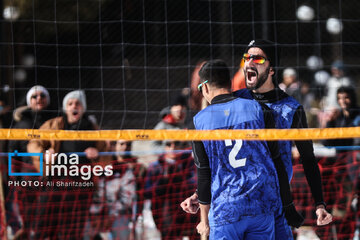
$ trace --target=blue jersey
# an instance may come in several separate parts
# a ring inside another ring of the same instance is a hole
[[[265,103],[269,108],[273,110],[275,120],[276,124],[276,128],[281,129],[290,129],[292,124],[294,115],[296,111],[300,105],[293,97],[288,96],[286,97],[274,102],[267,102]],[[279,148],[286,170],[288,174],[289,182],[291,179],[293,174],[292,159],[292,145],[291,141],[279,141]],[[250,90],[246,89],[243,89],[235,92],[234,93],[235,96],[249,99],[253,99]]]
[[[211,206],[209,214],[209,220],[210,226],[217,226],[239,221],[244,217],[253,216],[257,216],[263,214],[272,214],[281,207],[281,203],[277,175],[266,141],[223,140],[221,141],[203,141],[204,148],[208,157],[211,171]],[[211,105],[198,113],[194,118],[195,128],[199,130],[228,129],[261,129],[265,128],[263,113],[261,106],[254,100],[241,99],[239,98],[234,100],[223,103],[219,103]]]

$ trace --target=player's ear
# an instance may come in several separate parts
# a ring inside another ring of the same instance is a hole
[[[209,103],[211,102],[211,100],[210,102],[211,98],[209,98],[210,94],[210,88],[208,83],[205,83],[203,86],[202,92],[203,94],[204,99]]]
[[[275,72],[273,68],[274,67],[270,67],[269,73],[272,77],[275,73]]]
[[[205,83],[203,86],[203,91],[205,91],[208,95],[209,91],[209,87],[208,83]]]

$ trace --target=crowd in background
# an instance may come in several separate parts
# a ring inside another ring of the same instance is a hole
[[[161,234],[162,239],[171,239],[182,236],[194,236],[196,216],[188,216],[178,208],[178,201],[184,192],[195,190],[195,167],[189,151],[173,152],[179,150],[191,149],[189,143],[185,142],[171,141],[153,142],[163,153],[159,154],[157,160],[151,163],[147,167],[131,154],[132,148],[132,142],[123,140],[113,141],[70,141],[39,140],[35,139],[30,141],[20,140],[8,141],[7,152],[56,153],[79,153],[79,165],[93,165],[98,164],[104,167],[111,164],[113,171],[111,175],[92,176],[89,180],[94,182],[93,186],[82,188],[71,186],[62,189],[56,185],[26,188],[19,186],[5,186],[6,217],[9,228],[10,236],[16,239],[126,239],[135,238],[134,226],[145,205],[151,212],[152,217]],[[46,110],[50,102],[50,95],[45,87],[38,85],[33,87],[27,92],[26,99],[27,105],[17,108],[13,114],[15,123],[13,128],[30,129],[76,130],[98,130],[98,125],[86,114],[87,107],[85,91],[79,90],[71,91],[64,96],[61,114],[55,115]],[[185,98],[180,95],[173,98],[172,105],[161,111],[161,119],[156,129],[184,129],[187,103]],[[39,157],[23,157],[13,156],[11,167],[12,172],[39,172],[41,167]],[[85,181],[80,177],[70,178],[66,175],[45,177],[47,181],[56,182]],[[21,176],[15,176],[3,180],[20,181],[28,181],[41,180],[41,177]],[[183,222],[188,222],[188,227],[184,228]],[[114,154],[101,154],[108,151]]]
[[[141,161],[138,157],[132,155],[133,146],[131,141],[120,140],[111,142],[103,141],[45,141],[36,139],[29,141],[9,141],[2,145],[3,152],[35,152],[39,153],[47,151],[51,153],[70,152],[82,153],[79,162],[85,165],[98,164],[103,165],[112,164],[114,172],[112,176],[92,177],[95,185],[82,191],[75,187],[67,188],[65,192],[54,186],[43,187],[35,191],[34,188],[8,188],[5,184],[6,212],[7,222],[15,239],[136,239],[135,225],[146,207],[150,210],[156,227],[161,232],[161,239],[182,239],[183,235],[196,240],[195,225],[198,216],[189,216],[179,209],[180,200],[196,190],[196,174],[192,156],[189,151],[191,147],[190,143],[178,141],[151,141],[151,149],[159,152],[156,158],[148,162]],[[342,61],[335,61],[332,65],[330,78],[322,84],[316,84],[300,79],[296,68],[285,68],[282,72],[282,78],[279,82],[279,87],[288,94],[294,97],[303,105],[308,117],[310,127],[348,127],[360,125],[360,109],[357,103],[356,92],[352,85],[352,79],[346,76],[346,70]],[[22,129],[87,130],[99,129],[94,120],[87,115],[86,94],[81,90],[71,91],[64,97],[61,114],[54,115],[52,111],[47,111],[51,97],[45,87],[38,85],[28,90],[26,97],[26,106],[21,106],[13,111],[12,127]],[[349,185],[340,189],[341,180],[356,183],[359,177],[347,173],[347,154],[354,154],[347,149],[337,149],[337,155],[322,162],[327,170],[324,184],[337,182],[331,190],[344,196],[338,201],[330,202],[334,215],[344,225],[353,227],[336,229],[342,234],[350,234],[355,232],[356,215],[348,212],[356,212],[358,208],[354,202],[358,197],[352,190],[360,187]],[[160,112],[159,121],[153,129],[192,129],[192,116],[207,105],[197,90],[199,82],[197,72],[202,64],[201,60],[194,71],[190,90],[174,95],[169,105]],[[40,168],[39,158],[20,158],[13,167],[15,172],[38,172]],[[334,139],[319,142],[325,146],[351,146],[358,145],[357,139]],[[236,76],[236,90],[244,86],[240,69]],[[5,115],[11,109],[0,99],[0,114]],[[341,171],[330,171],[328,167],[339,163],[341,161]],[[57,177],[50,181],[69,181],[63,177]],[[28,177],[14,177],[18,180],[28,180]],[[103,156],[102,152],[113,152]],[[304,202],[303,206],[312,205]],[[297,156],[294,152],[295,161]],[[299,178],[305,177],[300,174]]]

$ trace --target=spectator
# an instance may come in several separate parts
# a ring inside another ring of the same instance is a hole
[[[326,94],[324,98],[324,107],[332,107],[337,106],[338,108],[337,97],[337,91],[339,87],[344,86],[350,86],[351,84],[351,79],[345,75],[345,68],[344,64],[341,60],[337,60],[332,63],[331,70],[331,76],[328,80],[326,84],[325,89]]]
[[[29,89],[26,95],[27,106],[22,106],[16,109],[13,114],[13,118],[15,122],[14,128],[21,129],[37,129],[47,120],[54,116],[50,112],[46,110],[50,103],[50,98],[49,93],[46,88],[40,85],[36,85]],[[31,226],[33,222],[31,218],[34,217],[34,213],[36,210],[33,205],[36,201],[37,196],[33,189],[25,188],[19,188],[14,192],[10,190],[8,199],[14,199],[7,202],[7,216],[9,224],[13,227],[13,232],[17,232],[19,225],[16,219],[17,217],[15,213],[18,207],[17,202],[13,202],[15,197],[14,194],[21,200],[20,205],[20,212],[22,220],[22,229],[15,234],[16,237],[29,237]],[[13,159],[13,172],[30,172],[34,171],[34,167],[31,158],[23,157],[20,160],[15,157]],[[8,148],[8,152],[13,152],[16,150],[19,152],[27,152],[27,147],[28,141],[22,140],[17,140],[15,141],[9,141]]]
[[[13,114],[13,118],[15,122],[14,128],[21,129],[37,129],[47,120],[55,116],[53,114],[46,110],[50,103],[50,97],[47,89],[40,85],[36,85],[30,89],[27,93],[26,98],[27,106],[22,106],[16,109]],[[9,144],[9,152],[13,152],[15,149],[19,152],[26,152],[27,150],[26,146],[28,141],[11,141]]]
[[[338,107],[336,106],[329,106],[327,107],[326,107],[321,111],[318,112],[317,115],[319,126],[321,128],[325,128],[328,122],[330,122],[336,119],[338,116],[340,112]]]
[[[37,226],[42,231],[36,231],[37,239],[48,237],[50,239],[56,238],[65,239],[82,239],[83,231],[94,189],[91,184],[90,187],[83,187],[69,186],[63,189],[54,184],[53,186],[45,187],[44,192],[40,197],[41,208],[39,214],[41,216]],[[27,147],[29,152],[34,153],[43,153],[47,150],[51,153],[74,153],[83,152],[83,155],[79,154],[79,161],[81,165],[85,165],[92,166],[98,159],[100,163],[105,165],[111,161],[110,157],[104,156],[99,157],[99,152],[107,151],[107,144],[103,141],[66,141],[44,140],[31,140]],[[64,115],[46,121],[39,129],[65,130],[96,130],[97,128],[87,117],[85,113],[87,108],[85,92],[78,90],[67,93],[63,100],[63,107]],[[52,176],[47,179],[57,183],[59,181],[64,182],[70,181],[70,177],[64,176]],[[33,157],[35,167],[39,172],[39,158]],[[71,180],[83,181],[80,176],[75,176]],[[53,206],[63,206],[62,208]],[[90,181],[95,180],[91,177]],[[58,218],[53,216],[59,216]]]
[[[352,87],[340,87],[337,91],[337,102],[341,109],[332,116],[326,124],[326,128],[337,127],[352,127],[358,125],[357,120],[360,113],[360,110],[357,104],[357,99],[355,91]],[[324,146],[352,146],[354,143],[354,138],[348,139],[331,139],[323,141]],[[338,152],[344,152],[339,150]]]
[[[291,68],[286,68],[283,72],[283,79],[281,83],[279,84],[279,88],[285,92],[289,95],[294,97],[298,99],[300,84],[298,80],[297,79],[297,74],[295,69]]]
[[[303,83],[302,81],[300,88],[299,101],[301,105],[303,105],[307,120],[308,120],[308,126],[311,128],[318,127],[318,123],[317,116],[319,112],[319,101],[313,91],[312,91],[310,83],[304,81]]]
[[[116,159],[113,163],[113,170],[114,172],[112,176],[104,176],[100,177],[93,203],[90,208],[92,227],[89,226],[86,232],[89,236],[84,239],[92,239],[92,232],[100,234],[108,231],[113,239],[129,239],[132,230],[129,227],[133,219],[134,210],[136,210],[136,192],[137,188],[136,173],[136,158],[132,157],[130,153],[132,142],[124,140],[118,140],[115,145],[116,155]]]
[[[161,118],[161,121],[153,128],[156,129],[182,129],[186,126],[182,125],[184,124],[184,120],[186,116],[186,111],[187,107],[186,100],[182,95],[179,95],[172,99],[170,106],[171,107],[167,107],[162,110],[160,114]]]
[[[185,122],[187,106],[186,99],[183,95],[178,95],[173,98],[172,98],[170,106],[163,109],[160,113],[161,121],[157,123],[155,127],[154,128],[155,130],[160,129],[186,129],[184,121]],[[164,149],[164,143],[161,141],[156,141],[152,143],[157,147],[161,149],[161,150]]]
[[[322,167],[327,170],[324,173],[326,181],[324,184],[330,193],[327,197],[329,198],[330,208],[334,217],[336,230],[334,238],[339,239],[352,239],[354,234],[356,220],[355,213],[351,207],[351,202],[357,196],[354,196],[354,184],[352,184],[352,179],[356,179],[357,176],[352,175],[349,166],[351,166],[353,153],[348,151],[351,149],[337,149],[337,154],[335,158],[327,158],[326,161],[322,161]],[[343,127],[349,127],[356,126],[356,120],[360,113],[360,110],[357,104],[357,98],[354,88],[342,86],[337,89],[337,102],[341,109],[326,123],[326,128]],[[353,146],[356,139],[350,138],[348,139],[328,139],[323,141],[323,145],[336,147],[343,146]]]
[[[319,100],[317,99],[313,89],[311,89],[310,83],[305,81],[299,81],[297,71],[293,68],[285,68],[282,75],[283,81],[279,84],[279,88],[289,95],[295,98],[303,107],[308,121],[309,127],[318,127],[318,123],[317,116],[319,112]]]
[[[184,223],[179,217],[184,215],[178,207],[178,203],[181,192],[182,186],[184,183],[184,171],[188,170],[184,168],[184,161],[190,157],[189,154],[179,153],[173,151],[183,149],[183,142],[175,141],[165,141],[165,153],[159,156],[158,160],[149,165],[145,179],[145,198],[151,200],[151,210],[156,226],[161,233],[162,239],[180,239],[181,233]]]
[[[131,204],[131,214],[129,223],[132,223],[133,228],[130,228],[131,234],[134,234],[134,226],[137,219],[142,213],[143,202],[144,184],[144,180],[146,172],[145,166],[143,164],[139,163],[138,159],[131,154],[132,148],[132,142],[124,140],[118,140],[116,143],[115,149],[117,153],[116,157],[116,161],[119,166],[121,166],[121,163],[126,164],[128,170],[134,175],[135,187],[136,192],[133,200]],[[115,170],[119,167],[115,166]],[[118,238],[113,238],[116,239]]]
[[[187,154],[179,154],[171,151],[186,149],[190,147],[188,142],[168,141],[155,142],[155,146],[160,147],[160,150],[165,150],[165,153],[160,156],[149,166],[145,182],[145,191],[148,199],[151,199],[151,208],[156,226],[161,232],[163,238],[167,239],[171,236],[179,236],[183,234],[190,237],[196,234],[194,225],[197,220],[197,216],[187,216],[181,211],[177,211],[177,198],[169,199],[164,195],[180,193],[182,191],[194,191],[196,188],[195,170],[192,157]],[[184,122],[186,118],[186,98],[182,95],[177,95],[172,98],[170,107],[166,108],[162,111],[162,121],[159,122],[154,129],[183,129],[188,128]],[[158,195],[149,193],[155,191],[151,189],[160,187],[160,199]],[[169,205],[169,209],[159,212],[163,204]],[[189,128],[194,128],[192,120],[189,124]],[[182,222],[187,222],[181,226],[175,226]],[[168,167],[172,173],[168,175]],[[171,214],[171,211],[176,211],[176,214]],[[156,178],[156,180],[152,180],[149,178]],[[174,186],[175,181],[178,186]],[[159,176],[164,174],[166,176]]]

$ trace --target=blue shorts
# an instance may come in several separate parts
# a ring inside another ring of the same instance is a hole
[[[233,239],[242,240],[275,240],[275,220],[274,215],[270,215],[262,215],[254,217],[243,217],[240,221],[233,223],[225,225],[219,226],[214,226],[210,227],[210,233],[209,240],[235,240]]]
[[[275,240],[293,240],[293,235],[290,226],[289,226],[285,217],[285,215],[281,209],[278,213],[275,213]]]

